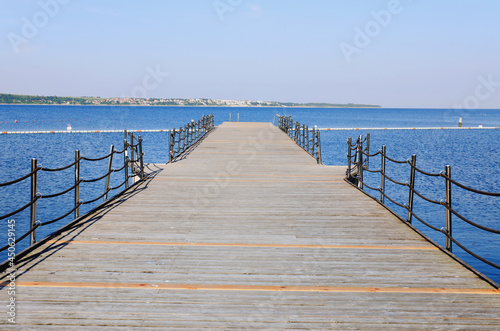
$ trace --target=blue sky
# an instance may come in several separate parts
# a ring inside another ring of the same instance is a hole
[[[466,108],[500,108],[500,0],[372,0],[368,1],[338,0],[149,0],[138,1],[118,0],[0,0],[0,93],[115,97],[126,96],[268,100],[300,102],[364,103],[377,104],[387,107]]]

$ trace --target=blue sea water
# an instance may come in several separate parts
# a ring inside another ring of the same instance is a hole
[[[390,128],[413,127],[456,127],[461,116],[465,127],[500,127],[500,110],[390,109],[258,108],[136,107],[76,106],[14,106],[2,105],[0,109],[0,132],[13,131],[65,131],[68,124],[75,130],[124,130],[169,129],[180,126],[205,114],[215,114],[216,125],[229,119],[242,121],[273,122],[276,114],[292,115],[294,120],[321,128]],[[452,168],[452,177],[466,185],[486,191],[500,192],[500,130],[363,130],[321,131],[323,162],[328,165],[346,165],[347,138],[370,133],[372,154],[386,144],[388,156],[400,160],[406,160],[413,154],[417,154],[417,166],[428,172],[439,173],[448,163]],[[69,134],[0,134],[0,184],[30,172],[30,158],[36,158],[44,167],[57,168],[73,162],[76,148],[85,156],[94,158],[107,154],[112,143],[119,150],[123,145],[123,133],[73,133]],[[499,230],[500,205],[498,198],[481,197],[453,187],[453,208],[477,223]],[[500,265],[500,235],[486,233],[455,218],[453,233],[457,240],[478,254]],[[12,186],[0,188],[0,216],[29,202],[29,180]],[[167,160],[166,146],[169,141],[166,133],[143,133],[145,161],[149,163],[161,163]],[[73,170],[69,169],[62,173],[40,173],[38,190],[45,195],[61,191],[73,184]],[[44,222],[66,213],[73,202],[72,193],[58,198],[39,201],[37,218]],[[432,205],[415,197],[414,211],[431,225],[441,228],[445,226],[445,213],[443,207]],[[437,201],[445,198],[443,178],[429,178],[417,173],[416,190]],[[456,247],[455,254],[499,283],[500,271],[477,261]],[[107,160],[92,164],[82,163],[82,177],[87,179],[98,177],[106,172]],[[388,163],[388,174],[402,182],[408,181],[410,169],[407,165],[396,165]],[[94,184],[85,184],[81,199],[88,200],[101,194],[105,186],[102,181]],[[387,193],[401,203],[407,203],[408,191],[387,183]],[[17,234],[23,234],[28,228],[29,211],[15,215]],[[444,245],[444,236],[427,228],[414,219],[414,225],[439,244]],[[38,229],[37,238],[44,237],[72,219],[68,217],[58,223]],[[5,245],[7,232],[5,219],[0,224],[0,246]],[[378,187],[379,175],[366,175],[370,185]],[[372,157],[370,167],[377,170],[380,166],[380,157]],[[123,181],[122,174],[113,175],[111,186],[115,186]],[[389,203],[399,214],[406,217],[406,211]],[[83,207],[82,213],[97,205],[93,204]],[[18,251],[27,245],[24,241],[17,246]],[[6,256],[3,251],[0,260]]]

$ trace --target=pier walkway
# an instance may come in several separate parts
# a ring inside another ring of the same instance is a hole
[[[500,330],[500,292],[422,238],[376,202],[345,182],[345,168],[320,165],[277,128],[268,123],[223,123],[195,148],[172,164],[151,166],[156,170],[149,179],[107,207],[17,262],[18,274],[16,286],[17,324],[9,326],[4,315],[0,324],[1,330],[122,330],[134,328],[148,330],[203,329],[266,330],[289,329],[350,330],[422,329],[457,330]],[[8,302],[7,287],[0,290],[1,302]]]

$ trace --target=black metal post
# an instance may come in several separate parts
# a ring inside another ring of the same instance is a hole
[[[177,131],[178,136],[177,147],[176,156],[177,156],[182,153],[183,131],[183,127],[179,127],[179,129]]]
[[[75,208],[74,215],[74,219],[77,219],[79,216],[79,211],[80,191],[80,151],[76,149],[75,154],[75,176],[74,207]]]
[[[366,169],[369,169],[369,163],[370,145],[370,133],[367,133],[366,138],[366,145],[365,149],[366,155]]]
[[[130,151],[131,151],[130,155],[130,159],[132,162],[130,162],[131,173],[133,177],[135,174],[134,163],[133,161],[135,160],[135,155],[134,150],[135,152],[134,141],[134,135],[133,131],[130,135],[131,140],[130,147]],[[135,180],[134,181],[135,183]]]
[[[140,164],[140,178],[143,179],[144,177],[144,172],[143,151],[142,144],[143,140],[141,136],[139,136],[138,143],[139,141],[139,146]]]
[[[407,222],[411,224],[412,222],[413,205],[414,197],[415,176],[416,156],[417,155],[413,154],[410,162],[411,168],[409,187],[409,192],[408,203],[407,207],[408,209],[407,216]]]
[[[128,144],[127,139],[124,139],[124,167],[125,185],[127,189],[129,188],[129,184],[128,165]]]
[[[168,131],[168,139],[169,137],[168,144],[168,162],[166,163],[171,163],[172,161],[172,153],[173,155],[172,148],[172,132],[170,131]]]
[[[316,125],[312,130],[311,153],[312,156],[317,159],[315,154],[317,141],[316,140]]]
[[[36,229],[34,229],[36,225],[37,203],[36,199],[37,197],[37,171],[38,173],[37,159],[33,158],[31,161],[31,169],[32,173],[31,178],[31,201],[33,202],[30,208],[30,230],[33,230],[30,235],[30,246],[36,243]]]
[[[386,161],[385,157],[386,153],[386,146],[384,145],[382,146],[381,165],[381,170],[380,189],[381,189],[380,196],[380,201],[383,205],[385,201],[385,181],[386,165]]]
[[[349,137],[347,143],[348,144],[347,159],[348,168],[347,169],[347,177],[350,181],[351,175],[351,170],[352,166],[351,159],[352,158],[351,153],[352,149],[351,147],[352,143],[352,139],[353,138]]]
[[[445,176],[446,174],[445,182],[446,198],[445,196],[446,204],[446,231],[447,235],[446,242],[446,249],[452,253],[452,239],[451,241],[452,233],[452,214],[451,210],[452,206],[451,181],[448,179],[451,178],[451,166],[446,164],[445,169]]]
[[[360,141],[359,142],[357,147],[358,161],[357,159],[358,177],[358,188],[363,189],[363,154],[362,145]]]
[[[319,130],[316,132],[317,136],[317,140],[316,138],[317,144],[317,162],[318,164],[322,164],[322,160],[321,145],[320,135],[320,131]]]
[[[108,159],[108,166],[107,171],[108,175],[106,177],[104,195],[104,200],[105,202],[108,198],[108,193],[110,182],[112,166],[114,151],[114,145],[111,145],[110,150],[110,155]]]

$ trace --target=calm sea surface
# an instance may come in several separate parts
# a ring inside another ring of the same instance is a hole
[[[500,127],[500,110],[370,109],[248,108],[146,107],[40,106],[0,106],[0,132],[13,131],[64,131],[69,123],[74,130],[102,130],[169,129],[183,125],[192,119],[196,120],[205,114],[215,114],[216,125],[231,119],[243,121],[272,122],[276,114],[292,115],[293,119],[312,126],[316,125],[321,128],[376,128],[427,127],[456,127],[461,116],[465,127]],[[464,184],[482,190],[500,192],[500,130],[341,130],[343,131],[321,131],[323,162],[328,165],[346,165],[347,138],[371,133],[371,153],[386,145],[388,156],[400,160],[406,160],[413,154],[417,154],[417,166],[428,172],[441,172],[448,163],[452,168],[452,177]],[[30,158],[36,158],[44,167],[55,168],[74,162],[74,152],[77,148],[85,156],[94,158],[107,154],[112,143],[120,150],[123,145],[123,133],[74,133],[70,134],[0,134],[0,183],[11,180],[30,172]],[[485,226],[500,230],[500,199],[480,197],[453,187],[454,208],[468,218]],[[483,257],[500,265],[500,235],[488,234],[455,218],[453,233],[456,239]],[[29,180],[12,186],[0,188],[0,216],[29,202]],[[146,163],[167,162],[166,146],[169,139],[166,133],[142,133]],[[59,192],[73,185],[73,169],[60,173],[40,173],[38,192],[46,195]],[[37,218],[42,221],[52,220],[68,211],[73,201],[72,192],[62,197],[39,201]],[[415,198],[415,212],[432,225],[441,228],[445,226],[444,209]],[[433,179],[416,174],[416,190],[435,200],[445,199],[443,178]],[[494,280],[500,283],[500,271],[477,261],[455,247],[454,253]],[[106,172],[107,160],[92,164],[82,162],[82,177],[88,179],[98,177]],[[86,184],[82,192],[82,200],[90,200],[102,194],[105,185],[102,181],[94,184]],[[388,174],[402,182],[409,181],[409,166],[388,164]],[[29,211],[14,216],[18,236],[28,230]],[[406,203],[408,194],[403,190],[387,183],[388,194],[401,203]],[[37,235],[40,239],[70,221],[71,216],[57,223],[39,229]],[[415,225],[439,244],[444,245],[443,235],[427,228],[414,219]],[[6,245],[7,219],[0,222],[0,246]],[[367,179],[373,187],[379,187],[379,177],[371,175]],[[370,168],[379,169],[380,157],[370,159]],[[112,186],[123,182],[121,173],[112,178]],[[397,212],[406,217],[406,213],[393,205]],[[88,210],[97,204],[84,206],[83,211]],[[17,250],[24,248],[26,243],[19,243]],[[0,257],[3,261],[6,256],[5,251]]]

